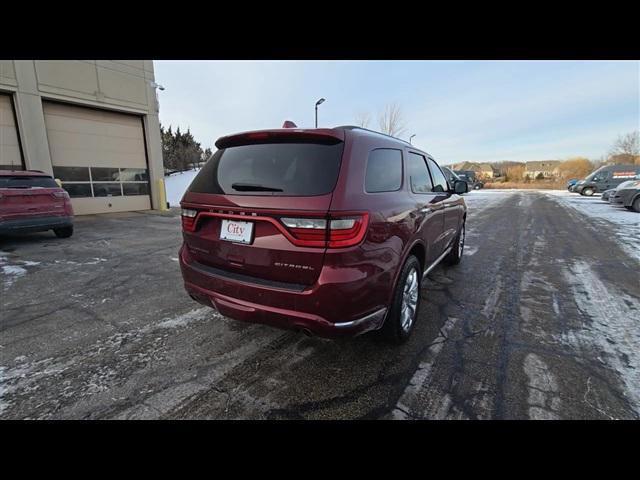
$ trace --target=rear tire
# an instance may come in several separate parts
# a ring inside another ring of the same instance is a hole
[[[458,233],[452,245],[452,248],[450,252],[442,261],[447,265],[455,265],[459,264],[462,259],[465,239],[465,223],[463,222],[461,229]]]
[[[388,342],[395,344],[401,344],[407,341],[412,331],[418,316],[420,304],[420,288],[422,281],[422,275],[420,263],[416,257],[412,255],[406,260],[401,272],[394,292],[390,309],[382,329],[382,333]]]
[[[583,189],[583,191],[581,192],[583,196],[591,196],[594,194],[594,190],[592,188],[588,187],[588,188]]]
[[[53,230],[55,234],[58,238],[68,238],[72,236],[73,232],[73,226],[67,226],[69,227],[64,227],[53,229]]]

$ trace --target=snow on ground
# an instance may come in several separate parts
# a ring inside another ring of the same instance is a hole
[[[517,190],[483,190],[473,190],[463,195],[463,197],[468,208],[472,211],[478,209],[482,209],[493,206],[495,204],[501,201],[509,195],[517,192]]]
[[[167,200],[171,207],[179,206],[179,203],[186,190],[199,171],[199,169],[187,171],[173,174],[165,177],[165,185]]]
[[[0,278],[4,287],[10,287],[16,279],[27,274],[27,270],[23,267],[28,266],[34,266],[39,265],[39,262],[17,260],[18,264],[11,264],[8,253],[0,250]]]
[[[561,204],[572,208],[592,218],[616,235],[622,248],[634,258],[640,261],[640,213],[630,211],[623,207],[619,206],[615,206],[607,202],[602,201],[599,195],[588,197],[583,196],[563,190],[551,190],[547,191],[541,191]]]
[[[637,299],[631,297],[601,281],[587,262],[577,262],[569,269],[563,267],[564,278],[570,285],[578,308],[593,321],[579,330],[570,330],[562,335],[562,341],[587,352],[599,352],[597,359],[602,363],[612,367],[617,371],[625,386],[625,395],[633,405],[636,412],[640,413],[640,343],[640,332],[638,328],[637,315],[640,305]]]

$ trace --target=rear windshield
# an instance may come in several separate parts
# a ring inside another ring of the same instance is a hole
[[[44,176],[0,176],[0,188],[31,188],[35,187],[46,188],[57,188],[58,185],[53,178]]]
[[[343,143],[332,145],[301,143],[270,143],[239,146],[218,150],[197,175],[189,187],[189,192],[200,193],[244,195],[307,196],[323,195],[333,191],[338,177],[343,147]]]

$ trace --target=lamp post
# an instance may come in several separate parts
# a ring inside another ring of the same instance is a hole
[[[315,104],[315,128],[318,128],[318,106],[324,102],[325,100],[324,98],[320,98]]]
[[[416,134],[412,134],[409,139],[409,143],[412,144],[412,138],[416,136]]]

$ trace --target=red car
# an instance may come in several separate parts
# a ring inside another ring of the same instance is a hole
[[[73,211],[69,195],[65,190],[61,188],[51,176],[39,171],[16,171],[0,170],[0,235],[18,233],[53,230],[56,236],[63,238],[70,237],[73,233]]]
[[[179,258],[186,290],[193,299],[235,319],[272,325],[327,337],[358,334],[382,328],[391,340],[400,343],[408,338],[418,314],[422,277],[442,260],[454,265],[460,261],[464,246],[466,207],[460,194],[467,192],[467,183],[460,180],[449,186],[440,168],[428,154],[399,139],[357,127],[346,126],[329,129],[308,129],[288,128],[241,133],[217,139],[217,150],[193,181],[181,201],[183,237]]]

